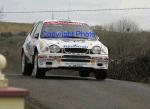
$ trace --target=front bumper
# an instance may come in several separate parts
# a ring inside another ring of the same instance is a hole
[[[108,69],[109,58],[108,55],[104,55],[88,54],[65,54],[61,53],[55,54],[56,53],[50,54],[46,54],[40,53],[42,54],[38,54],[38,64],[39,68],[83,68],[100,69]]]

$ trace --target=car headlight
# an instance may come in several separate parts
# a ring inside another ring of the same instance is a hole
[[[92,49],[92,53],[95,54],[100,54],[101,52],[101,48],[98,46],[94,46]]]
[[[60,47],[56,45],[52,45],[48,48],[50,49],[50,53],[56,53],[60,52]]]

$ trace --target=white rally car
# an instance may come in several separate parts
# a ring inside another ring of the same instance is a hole
[[[97,80],[104,80],[106,77],[108,66],[109,59],[108,55],[108,51],[107,47],[102,44],[99,40],[98,35],[97,37],[94,33],[86,23],[77,22],[69,21],[51,21],[45,20],[47,21],[40,21],[34,25],[33,29],[32,30],[28,35],[22,47],[22,71],[23,75],[28,76],[32,75],[32,71],[34,73],[37,78],[41,78],[45,76],[47,70],[53,69],[56,68],[74,69],[79,71],[80,78],[81,77],[88,77],[91,72],[93,72],[94,73]]]

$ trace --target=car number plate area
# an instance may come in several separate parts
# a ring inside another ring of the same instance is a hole
[[[66,66],[71,67],[82,67],[87,64],[84,63],[65,63]]]

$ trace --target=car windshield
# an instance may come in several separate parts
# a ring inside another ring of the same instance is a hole
[[[42,29],[41,34],[41,36],[40,34],[41,38],[76,38],[91,39],[96,39],[96,36],[95,32],[93,32],[87,24],[74,22],[45,22]]]

